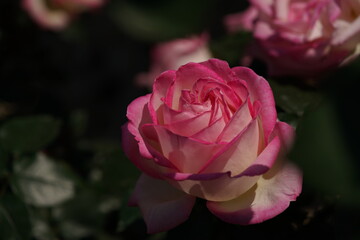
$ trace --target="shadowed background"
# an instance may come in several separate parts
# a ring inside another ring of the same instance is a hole
[[[136,86],[133,79],[137,73],[147,71],[150,63],[150,50],[155,43],[188,36],[206,31],[210,33],[210,47],[215,57],[228,60],[231,66],[237,65],[248,38],[246,34],[227,36],[223,26],[223,16],[240,11],[246,8],[246,1],[197,0],[150,1],[140,0],[108,1],[102,8],[79,15],[65,30],[58,32],[43,29],[36,24],[21,7],[20,0],[1,0],[0,5],[0,239],[74,240],[157,239],[263,239],[304,239],[319,233],[327,239],[359,239],[360,195],[359,191],[360,175],[358,137],[360,133],[357,115],[358,93],[358,82],[360,78],[360,60],[330,74],[325,73],[321,84],[309,85],[293,78],[269,79],[263,62],[256,61],[251,65],[254,70],[268,79],[273,89],[279,113],[279,118],[297,127],[298,138],[290,157],[304,169],[304,186],[302,195],[282,214],[264,223],[251,226],[236,226],[222,222],[211,215],[205,207],[203,201],[199,200],[189,220],[180,226],[166,233],[149,236],[137,209],[127,207],[126,201],[139,173],[123,154],[120,145],[121,127],[126,121],[126,107],[134,98],[149,93],[147,89]]]

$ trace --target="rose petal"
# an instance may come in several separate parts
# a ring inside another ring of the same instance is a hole
[[[211,108],[205,107],[202,108],[204,109],[194,109],[194,111],[191,110],[193,109],[188,108],[181,111],[174,110],[170,108],[166,105],[165,104],[163,108],[164,118],[164,123],[165,125],[169,124],[173,122],[178,122],[186,120],[192,118],[196,117],[199,113],[199,112],[203,112],[211,110]]]
[[[270,38],[276,34],[275,30],[272,27],[269,23],[261,21],[260,21],[256,23],[254,29],[254,36],[259,39],[266,40]]]
[[[295,138],[295,132],[294,128],[290,125],[284,122],[279,122],[281,121],[277,122],[273,132],[271,135],[271,138],[273,138],[277,136],[280,138],[282,146],[284,152],[288,152],[292,146]]]
[[[200,173],[228,172],[231,172],[231,175],[234,176],[238,175],[248,167],[256,160],[258,154],[259,142],[259,129],[258,122],[255,118],[253,121],[230,142],[219,152],[214,155],[209,161],[201,170]]]
[[[234,176],[236,179],[236,177],[247,176],[256,176],[261,175],[265,173],[274,165],[275,161],[279,158],[279,154],[281,149],[281,143],[280,138],[276,136],[276,137],[271,140],[271,141],[251,165],[238,175]]]
[[[279,136],[275,136],[271,141],[252,164],[242,172],[235,176],[230,178],[239,178],[245,176],[257,176],[261,175],[265,173],[272,167],[279,155],[282,145],[281,141]],[[170,172],[165,174],[166,177],[175,180],[179,181],[190,180],[213,180],[226,175],[230,176],[230,172],[206,173],[194,174],[184,173]]]
[[[167,172],[162,169],[162,167],[157,165],[153,160],[154,159],[148,159],[141,156],[139,152],[139,146],[137,141],[136,141],[134,136],[129,132],[128,127],[128,123],[126,123],[126,124],[122,126],[122,149],[124,150],[125,154],[134,164],[137,167],[143,172],[155,178],[162,178],[161,172]]]
[[[286,21],[288,17],[289,5],[289,0],[284,0],[280,1],[275,1],[275,6],[274,4],[275,10],[275,15],[276,18],[281,20]]]
[[[332,40],[332,44],[337,46],[342,44],[346,41],[348,40],[355,35],[360,33],[360,16],[358,16],[348,27],[336,30],[334,34],[334,36]]]
[[[179,189],[191,195],[208,200],[215,201],[227,201],[233,199],[247,191],[257,182],[259,176],[251,176],[231,177],[226,173],[211,173],[207,174],[195,174],[191,175],[179,174],[172,174],[171,178],[166,179],[170,184]],[[194,179],[198,178],[202,178],[202,180],[192,180],[192,175]],[[181,179],[188,178],[187,180],[180,180]],[[179,178],[179,180],[171,180]]]
[[[265,173],[271,168],[278,157],[281,145],[280,138],[276,135],[252,164],[242,172],[234,177],[230,177],[230,173],[208,173],[194,174],[172,173],[166,174],[169,182],[174,186],[192,195],[214,201],[226,201],[235,198],[241,194],[245,193],[248,190],[255,184],[259,177],[261,175]]]
[[[138,141],[139,145],[140,154],[144,157],[147,158],[152,158],[152,156],[149,152],[144,142],[141,131],[141,126],[147,123],[151,123],[152,122],[149,111],[148,110],[148,106],[147,104],[150,98],[150,94],[143,96],[136,99],[130,103],[127,109],[127,115],[126,115],[129,120],[128,128],[130,132],[135,138]]]
[[[280,138],[285,139],[286,136],[290,137],[286,141],[291,140],[292,136],[290,132],[294,130],[288,125],[280,122],[276,129],[277,132],[272,134],[273,135],[270,142],[255,160],[245,169],[239,174],[232,177],[225,172],[204,173],[196,174],[171,173],[166,175],[169,179],[168,181],[174,186],[188,193],[198,197],[214,201],[226,201],[225,199],[229,200],[245,192],[256,183],[258,176],[267,172],[273,165],[279,155],[281,144]]]
[[[247,102],[244,102],[240,108],[236,111],[230,120],[225,127],[218,139],[219,141],[228,142],[229,142],[240,132],[251,122],[252,118]]]
[[[251,101],[259,100],[261,104],[260,118],[261,118],[262,125],[264,132],[265,141],[267,144],[269,135],[273,130],[275,126],[277,118],[277,114],[275,106],[275,103],[272,91],[267,81],[263,78],[259,76],[254,72],[250,69],[245,67],[236,67],[232,69],[236,74],[239,78],[244,80],[247,82],[248,88],[250,95]]]
[[[198,132],[192,136],[190,137],[206,142],[217,142],[218,137],[223,130],[226,124],[224,118],[222,117],[215,121],[206,128]]]
[[[151,234],[159,232],[166,231],[175,227],[187,220],[195,203],[195,198],[180,191],[172,187],[165,181],[161,180],[157,180],[142,174],[136,185],[135,189],[130,199],[129,205],[135,206],[139,206],[147,226],[147,232]]]
[[[240,106],[242,102],[241,98],[237,95],[231,87],[221,82],[215,81],[210,78],[201,78],[194,84],[193,91],[198,93],[199,97],[203,102],[212,90],[213,92],[215,88],[216,89],[219,89],[226,102],[232,109],[236,109]]]
[[[290,201],[294,201],[300,193],[302,188],[302,175],[296,166],[289,163],[282,166],[274,168],[259,179],[256,185],[244,194],[233,200],[224,202],[208,202],[207,207],[211,212],[222,220],[230,223],[246,225],[249,224],[259,223],[274,217],[284,211],[289,206]]]
[[[153,123],[159,124],[159,120],[161,124],[164,120],[162,120],[163,118],[162,107],[160,106],[164,105],[164,103],[163,99],[166,98],[169,89],[175,78],[175,71],[171,70],[167,70],[169,71],[164,72],[158,77],[156,79],[153,86],[153,92],[150,99],[148,100],[150,101],[149,106],[149,111],[150,111]]]
[[[164,168],[171,172],[175,171],[179,171],[174,164],[171,163],[167,158],[163,156],[161,148],[159,141],[158,135],[156,131],[152,126],[152,124],[146,124],[142,126],[142,131],[144,135],[144,141],[148,150],[152,156],[152,158],[154,162],[161,166],[166,167]]]
[[[211,69],[201,64],[197,63],[189,63],[185,65],[184,65],[178,69],[176,73],[176,77],[173,88],[173,97],[171,107],[176,110],[180,109],[179,108],[179,100],[181,95],[181,91],[186,89],[191,90],[196,81],[204,77],[204,76],[208,77],[222,81],[220,77]]]
[[[207,127],[210,121],[211,113],[210,111],[197,115],[196,117],[187,119],[187,120],[177,122],[173,122],[167,125],[165,125],[166,128],[175,134],[188,137],[202,130]]]
[[[243,102],[247,100],[249,96],[249,93],[247,89],[247,84],[246,82],[242,80],[237,79],[233,81],[227,83],[229,87],[233,89],[235,94],[240,98],[242,103]]]
[[[61,30],[67,26],[69,22],[71,17],[70,16],[66,11],[58,10],[53,10],[48,8],[45,0],[23,0],[22,3],[24,9],[26,9],[33,19],[35,19],[42,27],[54,30]]]
[[[207,61],[201,62],[200,64],[210,69],[216,73],[218,80],[220,77],[221,81],[219,82],[224,82],[222,81],[228,82],[233,81],[236,77],[234,73],[231,70],[227,62],[222,60],[216,59],[210,59]],[[211,76],[203,75],[208,77],[211,78]]]
[[[272,17],[273,9],[272,7],[274,3],[277,0],[250,0],[251,4],[255,6],[264,13],[270,17]]]
[[[152,52],[152,59],[153,65],[158,65],[162,67],[167,65],[167,69],[177,70],[180,66],[185,64],[189,62],[200,62],[209,59],[211,55],[207,47],[209,37],[207,33],[202,33],[202,34],[194,36],[187,38],[176,39],[168,42],[163,42],[156,45]]]
[[[162,126],[149,124],[144,126],[144,132],[156,132],[158,136],[158,141],[161,148],[162,155],[181,172],[186,173],[197,173],[204,165],[211,158],[215,152],[219,151],[223,146],[223,144],[201,142],[194,139],[177,135],[171,132]]]

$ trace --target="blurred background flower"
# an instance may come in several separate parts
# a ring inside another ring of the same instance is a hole
[[[104,4],[104,0],[22,0],[23,7],[29,14],[41,27],[53,30],[60,30],[65,28],[70,22],[73,17],[82,12],[91,9],[97,8]]]
[[[189,62],[200,62],[208,60],[212,56],[208,46],[209,36],[205,33],[198,36],[194,36],[187,38],[181,39],[177,39],[167,42],[160,43],[155,46],[152,50],[151,55],[151,63],[150,67],[149,72],[145,73],[140,73],[136,78],[137,83],[141,86],[146,86],[151,90],[154,81],[157,76],[161,73],[167,70],[176,70],[181,66]]]
[[[252,32],[254,37],[254,41],[247,54],[265,61],[268,67],[269,74],[273,76],[283,75],[288,76],[310,77],[323,75],[325,71],[335,68],[356,57],[359,53],[359,37],[360,33],[359,14],[359,1],[316,0],[304,1],[291,0],[281,1],[272,0],[266,1],[250,0],[250,7],[244,12],[230,15],[225,18],[225,22],[229,31],[247,30]]]

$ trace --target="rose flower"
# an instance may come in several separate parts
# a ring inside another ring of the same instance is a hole
[[[294,165],[286,161],[286,152],[290,146],[294,135],[293,128],[286,123],[278,121],[273,95],[268,82],[248,68],[242,67],[229,68],[226,62],[214,59],[199,63],[189,63],[176,70],[168,70],[157,77],[154,83],[152,93],[135,99],[128,107],[127,114],[129,121],[124,125],[122,142],[124,151],[130,159],[143,173],[137,183],[129,204],[139,207],[145,220],[149,233],[169,230],[187,219],[197,197],[207,200],[207,207],[215,215],[224,221],[236,224],[250,224],[259,223],[278,215],[289,206],[290,201],[294,201],[301,191],[302,185],[302,175]]]
[[[22,0],[23,7],[29,14],[38,24],[44,28],[54,30],[61,30],[65,28],[69,23],[74,16],[86,10],[100,7],[104,2],[104,0]]]
[[[240,30],[247,30],[252,32],[255,40],[249,51],[249,54],[266,62],[268,66],[269,74],[277,76],[284,75],[290,75],[304,77],[311,77],[321,75],[327,70],[335,68],[354,58],[359,54],[360,48],[360,0],[269,0],[265,1],[261,0],[250,0],[250,6],[245,12],[237,14],[233,14],[226,17],[225,22],[230,32]]]

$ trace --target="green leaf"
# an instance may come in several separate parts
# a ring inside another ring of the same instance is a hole
[[[201,32],[205,29],[209,17],[214,5],[215,1],[203,0],[199,0],[195,1],[191,0],[174,0],[172,1],[163,1],[159,3],[146,4],[146,2],[142,4],[131,3],[128,1],[118,1],[112,8],[112,15],[116,23],[126,32],[130,35],[138,39],[150,41],[163,41],[196,33]]]
[[[31,226],[29,218],[29,214],[26,206],[20,199],[13,195],[7,195],[3,196],[0,200],[0,239],[9,240],[27,240],[31,238]]]
[[[285,84],[281,84],[275,81],[269,80],[269,83],[273,91],[276,104],[278,106],[288,114],[292,114],[298,116],[302,116],[307,108],[316,107],[320,103],[322,99],[322,95],[318,92],[311,90],[302,89],[294,86],[294,85]]]
[[[351,154],[345,140],[345,136],[340,126],[338,113],[331,102],[327,102],[319,107],[316,111],[307,112],[299,124],[297,131],[297,136],[295,144],[289,158],[296,161],[303,170],[305,183],[312,187],[317,191],[340,197],[339,201],[345,204],[355,205],[359,206],[360,200],[359,182],[357,176],[358,175],[357,158]]]
[[[16,191],[26,202],[35,206],[46,207],[54,206],[63,202],[73,197],[75,189],[74,181],[68,169],[59,163],[47,157],[45,154],[40,153],[36,155],[35,159],[24,159],[14,162],[14,175],[12,179],[12,186]]]
[[[1,127],[0,132],[0,143],[4,149],[12,151],[34,151],[39,150],[43,148],[53,140],[58,134],[60,125],[60,121],[46,115],[41,115],[37,116],[33,116],[23,117],[14,118],[8,121]]]

